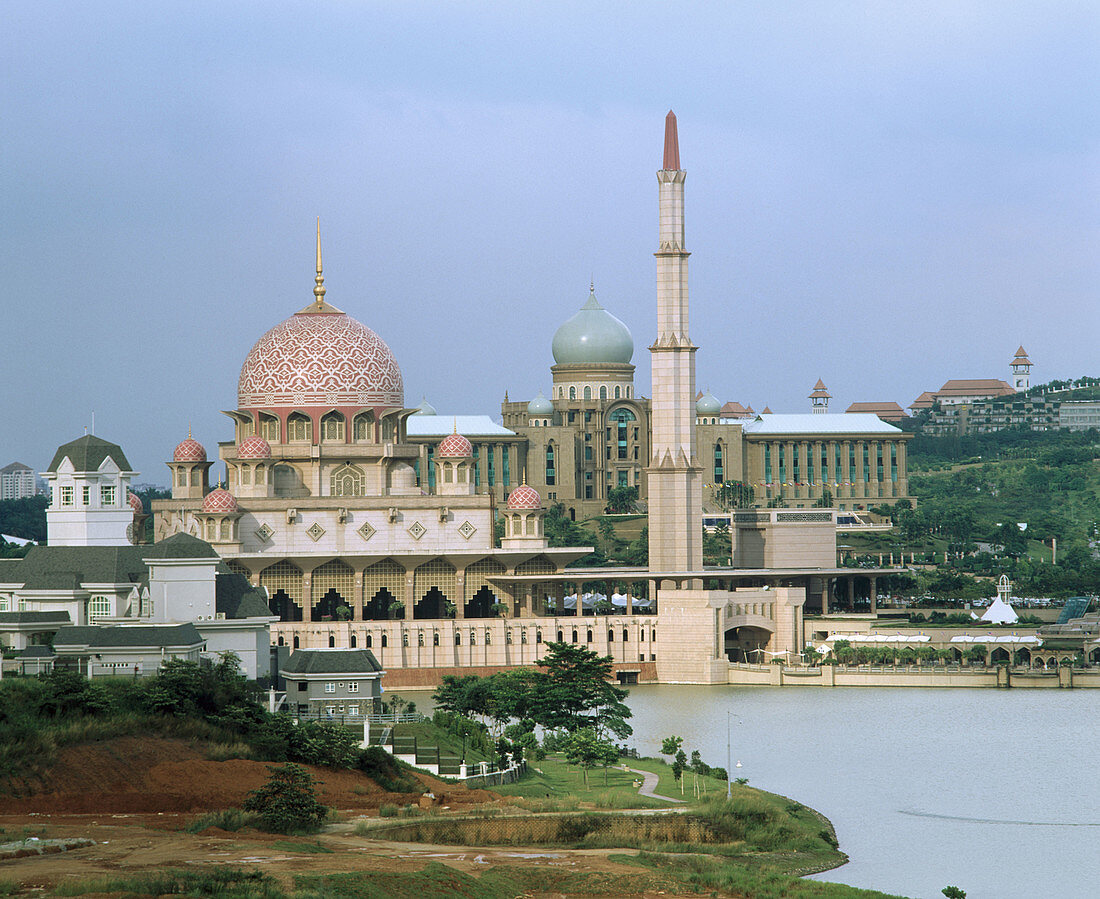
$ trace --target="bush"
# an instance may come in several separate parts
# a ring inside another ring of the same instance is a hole
[[[244,811],[238,807],[206,813],[191,821],[185,828],[186,832],[195,834],[212,827],[231,832],[238,831],[244,827],[253,825],[256,819],[256,815]]]
[[[249,793],[244,804],[245,810],[258,813],[260,827],[270,832],[289,834],[318,832],[328,813],[328,809],[317,798],[312,776],[304,769],[294,763],[281,766],[268,766],[271,773],[268,781],[263,787]]]
[[[383,789],[389,792],[402,793],[422,793],[422,785],[402,768],[401,764],[382,748],[373,746],[359,752],[356,767]]]
[[[379,811],[379,816],[385,818],[396,817],[398,812],[398,807],[391,803],[381,804]]]

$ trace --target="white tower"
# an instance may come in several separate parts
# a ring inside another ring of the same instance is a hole
[[[1016,352],[1015,356],[1011,362],[1013,387],[1016,392],[1026,392],[1030,387],[1030,371],[1032,364],[1028,357],[1024,348],[1021,345]]]
[[[47,513],[47,543],[52,546],[123,546],[129,543],[135,513],[129,502],[128,490],[131,479],[136,475],[119,446],[91,435],[86,435],[58,448],[47,471],[42,473],[48,484],[50,503]]]
[[[696,455],[695,357],[696,348],[689,335],[688,256],[684,243],[684,184],[687,173],[680,168],[676,116],[670,111],[666,117],[663,168],[656,173],[659,185],[659,245],[657,253],[657,337],[650,349],[652,356],[652,457],[647,471],[649,499],[649,566],[652,571],[702,570],[702,470]]]
[[[828,392],[822,380],[819,378],[812,392],[809,396],[812,406],[812,412],[816,414],[827,414],[829,400],[831,396]]]

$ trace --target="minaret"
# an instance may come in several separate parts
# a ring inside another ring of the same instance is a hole
[[[647,471],[649,502],[649,566],[652,571],[702,570],[702,470],[696,457],[695,358],[696,347],[689,336],[688,255],[684,245],[684,183],[687,173],[680,168],[676,116],[670,111],[666,117],[663,168],[656,173],[659,186],[659,244],[657,253],[657,338],[651,347],[652,391],[651,405],[652,457]]]

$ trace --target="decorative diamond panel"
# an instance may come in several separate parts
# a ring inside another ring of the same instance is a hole
[[[427,532],[425,527],[418,521],[414,521],[414,523],[408,528],[408,532],[418,541]]]
[[[325,534],[325,530],[318,522],[314,522],[307,530],[307,534],[316,542],[318,540]]]
[[[275,531],[266,523],[255,531],[255,534],[261,541],[266,542],[273,538]]]
[[[368,540],[376,533],[376,529],[368,522],[365,522],[358,530],[358,532],[364,540]]]
[[[464,538],[469,539],[476,531],[478,529],[467,520],[463,522],[463,524],[459,526],[458,531]]]

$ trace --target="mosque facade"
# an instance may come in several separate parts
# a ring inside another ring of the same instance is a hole
[[[445,674],[535,663],[551,640],[581,644],[612,658],[621,681],[724,682],[729,659],[800,650],[806,600],[828,611],[844,578],[851,594],[852,572],[835,568],[836,510],[820,507],[834,484],[841,504],[862,505],[906,496],[904,434],[874,416],[817,414],[726,419],[713,396],[696,397],[694,345],[689,334],[683,187],[675,119],[669,114],[659,187],[658,298],[650,399],[636,395],[632,335],[591,293],[585,305],[554,335],[550,395],[504,405],[502,426],[483,416],[448,416],[406,404],[401,368],[381,337],[326,300],[319,231],[313,302],[260,336],[240,369],[232,438],[216,448],[227,474],[224,486],[211,487],[212,457],[189,433],[169,460],[173,496],[153,503],[155,540],[185,533],[210,543],[232,571],[268,595],[273,643],[295,648],[371,648],[394,687],[430,686]],[[649,568],[585,569],[566,567],[589,553],[591,547],[550,547],[542,524],[547,504],[562,503],[575,518],[602,511],[614,486],[637,487],[650,512]],[[779,498],[794,510],[744,510],[732,516],[731,568],[703,570],[700,527],[709,489],[733,479],[757,486],[756,503]]]

